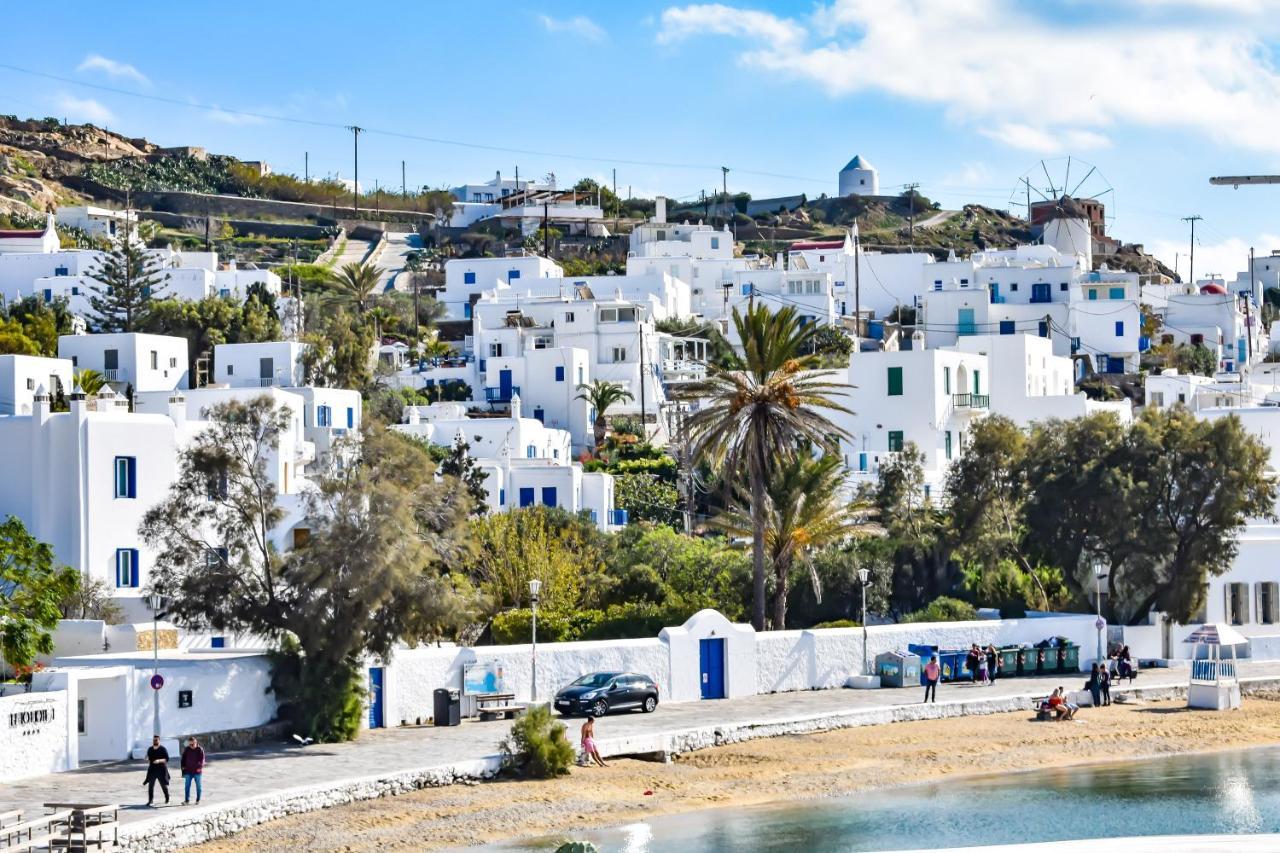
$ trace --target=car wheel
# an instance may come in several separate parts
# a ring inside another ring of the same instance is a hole
[[[643,705],[643,709],[645,713],[652,713],[657,708],[657,698],[651,695],[646,698]]]
[[[592,705],[591,710],[593,716],[600,717],[607,715],[609,708],[608,703],[603,699],[599,699]]]

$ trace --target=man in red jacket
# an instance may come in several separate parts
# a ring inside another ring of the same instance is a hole
[[[192,781],[194,780],[196,791],[196,804],[200,803],[202,792],[202,773],[206,758],[206,754],[203,748],[199,745],[196,737],[192,736],[188,740],[187,744],[181,755],[181,770],[184,781],[184,805],[189,804]]]

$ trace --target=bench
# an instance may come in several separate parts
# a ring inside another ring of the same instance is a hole
[[[12,823],[18,823],[22,821],[22,817],[24,813],[22,809],[16,809],[10,811],[0,812],[0,828]]]
[[[1131,686],[1133,681],[1139,674],[1139,669],[1134,663],[1129,664],[1129,671],[1127,675],[1121,675],[1119,669],[1111,670],[1111,676],[1112,684],[1116,684],[1121,680],[1127,678]]]
[[[72,812],[69,810],[59,810],[45,816],[10,825],[0,828],[0,849],[8,850],[24,842],[30,842],[37,837],[53,835],[70,827]]]
[[[511,693],[496,693],[492,694],[480,694],[475,697],[477,713],[482,721],[495,720],[499,718],[510,719],[516,715],[527,710],[527,706],[515,702],[515,696]]]
[[[28,853],[39,850],[54,850],[59,843],[66,844],[65,836],[45,835],[27,839],[17,844],[0,847],[6,853]]]
[[[109,844],[112,849],[118,845],[118,817],[119,806],[115,804],[78,808],[72,811],[71,823],[67,835],[66,849],[70,850],[85,851],[92,845],[101,850]]]

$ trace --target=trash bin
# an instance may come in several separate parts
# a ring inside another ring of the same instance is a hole
[[[921,660],[918,655],[908,652],[895,652],[891,651],[877,655],[875,659],[875,673],[880,676],[881,686],[902,687],[916,686],[922,677],[922,669]]]
[[[435,726],[460,726],[460,691],[456,689],[438,688],[434,692],[434,712],[433,717]]]
[[[1018,671],[1020,675],[1026,676],[1038,674],[1039,669],[1039,662],[1042,650],[1034,648],[1024,648],[1019,650],[1018,655]]]
[[[1012,677],[1019,674],[1019,667],[1018,658],[1020,650],[1018,647],[1006,647],[999,650],[1000,666],[999,673],[1000,677]]]
[[[1059,658],[1059,671],[1066,672],[1075,672],[1079,671],[1079,646],[1070,643],[1059,648],[1058,652]]]
[[[966,659],[968,652],[964,650],[941,650],[939,654],[942,671],[941,679],[944,683],[970,679],[971,675],[966,665]]]
[[[925,677],[923,673],[923,667],[930,661],[933,656],[938,654],[938,647],[930,645],[918,644],[908,644],[907,649],[909,653],[917,656],[920,662],[920,669],[919,682],[922,687],[925,683]],[[941,659],[939,663],[941,666]]]

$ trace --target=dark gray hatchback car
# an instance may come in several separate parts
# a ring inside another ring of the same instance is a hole
[[[652,679],[642,674],[619,672],[598,672],[582,676],[558,692],[555,697],[554,707],[557,712],[564,716],[580,715],[603,716],[614,711],[639,709],[647,713],[654,711],[658,703],[658,689]]]

